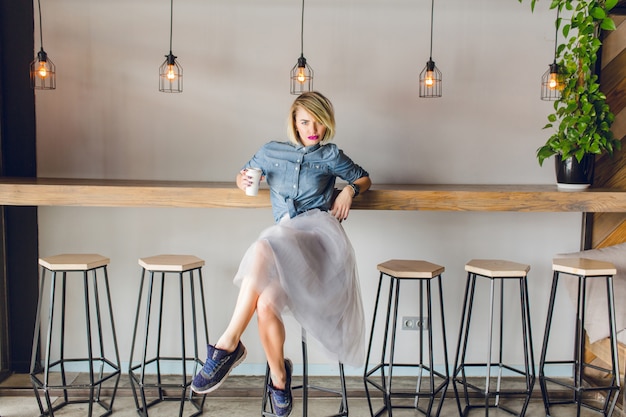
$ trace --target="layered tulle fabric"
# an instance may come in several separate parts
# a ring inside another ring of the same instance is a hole
[[[257,241],[252,244],[243,257],[234,282],[238,285],[253,284],[258,291],[270,296],[274,307],[278,313],[289,311],[307,332],[311,336],[315,337],[334,358],[347,365],[360,366],[364,363],[364,317],[354,251],[340,223],[328,213],[318,210],[312,210],[291,219],[287,218],[262,232]]]

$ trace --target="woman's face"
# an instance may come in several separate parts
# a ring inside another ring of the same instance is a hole
[[[319,143],[322,139],[326,131],[326,127],[315,119],[308,111],[301,107],[298,107],[295,114],[295,118],[294,122],[302,145],[309,146]]]

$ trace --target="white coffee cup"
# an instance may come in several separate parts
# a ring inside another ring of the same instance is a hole
[[[249,168],[245,171],[245,175],[253,182],[250,186],[246,187],[245,193],[249,196],[256,196],[258,193],[259,185],[262,174],[262,170],[258,168]]]

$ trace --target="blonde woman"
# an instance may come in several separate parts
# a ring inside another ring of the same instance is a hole
[[[261,147],[237,175],[237,186],[244,191],[252,182],[245,172],[250,167],[260,168],[270,189],[272,208],[276,224],[266,229],[245,253],[234,281],[240,290],[230,323],[215,345],[208,345],[207,361],[193,380],[192,389],[201,394],[213,391],[219,387],[232,369],[245,359],[246,349],[239,340],[256,311],[261,342],[267,358],[271,377],[269,388],[274,411],[279,416],[288,416],[292,408],[291,384],[292,362],[284,357],[285,329],[281,315],[288,310],[308,333],[318,339],[331,356],[347,365],[362,366],[364,354],[364,319],[354,251],[341,225],[348,217],[353,199],[370,188],[371,183],[368,172],[356,164],[331,141],[335,132],[334,110],[330,101],[319,92],[308,92],[299,96],[291,106],[288,127],[290,142],[270,142]],[[335,185],[337,177],[348,184],[337,192]]]

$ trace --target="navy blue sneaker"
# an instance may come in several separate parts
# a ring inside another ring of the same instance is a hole
[[[224,350],[216,348],[211,345],[207,345],[207,359],[203,367],[200,371],[194,378],[191,385],[191,389],[198,394],[205,394],[213,391],[220,387],[232,370],[245,359],[247,353],[243,344],[239,342],[237,347],[234,352],[229,353]]]
[[[278,417],[285,417],[289,416],[292,410],[293,403],[292,399],[291,382],[293,367],[291,360],[285,359],[286,374],[287,374],[285,387],[283,390],[274,388],[271,379],[268,388],[270,393],[270,397],[274,414]]]

